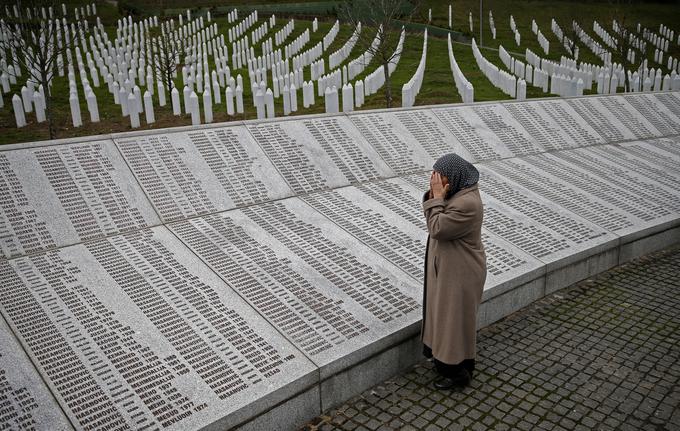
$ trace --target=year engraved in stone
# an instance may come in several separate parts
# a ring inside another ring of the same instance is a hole
[[[389,260],[396,265],[416,278],[422,278],[423,272],[422,262],[423,256],[423,244],[391,226],[383,216],[371,210],[365,210],[336,192],[327,192],[306,196],[302,198],[313,207],[330,218],[338,225]]]
[[[247,231],[227,217],[215,215],[173,225],[173,229],[181,239],[200,254],[217,273],[252,304],[261,313],[287,334],[310,355],[315,355],[369,330],[351,314],[343,309],[343,301],[331,299],[320,289],[301,276],[288,258],[276,258],[275,252],[267,245],[250,236]]]
[[[0,153],[0,247],[4,256],[9,257],[34,252],[42,249],[51,248],[56,246],[53,238],[47,229],[45,221],[40,219],[36,212],[32,207],[17,176],[5,154]]]
[[[467,121],[458,109],[439,109],[434,111],[435,113],[458,140],[473,156],[477,160],[493,160],[501,158],[500,154],[478,134],[474,127]]]
[[[44,172],[81,240],[87,240],[143,227],[145,223],[143,216],[137,208],[130,205],[112,173],[116,169],[104,153],[102,143],[88,145],[77,145],[61,148],[47,148],[36,151],[35,156]]]
[[[393,115],[406,127],[406,129],[412,134],[416,140],[426,151],[431,158],[436,159],[442,155],[452,151],[452,144],[447,142],[447,137],[440,128],[440,126],[435,119],[430,117],[425,113],[421,111],[411,111],[409,112],[399,112]]]
[[[376,150],[381,157],[395,170],[399,172],[406,172],[425,169],[425,167],[414,162],[413,149],[395,133],[392,126],[388,122],[383,121],[382,117],[376,114],[359,115],[351,116],[351,120],[367,140]]]
[[[526,263],[526,261],[514,255],[507,250],[491,240],[491,238],[483,230],[482,235],[482,240],[486,252],[487,264],[487,269],[493,276],[499,276]]]
[[[290,186],[297,193],[303,193],[327,188],[327,184],[320,171],[309,159],[303,151],[303,146],[282,129],[279,124],[266,124],[254,126],[249,128],[253,136]]]
[[[333,162],[340,170],[346,179],[351,183],[366,181],[376,179],[378,175],[373,163],[368,157],[342,128],[337,119],[326,119],[322,120],[308,120],[303,123],[322,149],[328,154]]]
[[[530,142],[525,135],[520,132],[517,128],[505,121],[493,106],[476,106],[472,108],[479,117],[500,140],[503,145],[507,148],[516,156],[536,153],[541,150]]]
[[[173,253],[147,231],[139,231],[94,244],[88,244],[88,248],[100,263],[119,284],[121,288],[149,318],[189,365],[220,398],[224,399],[280,372],[280,366],[285,359],[265,340],[250,327],[239,313],[222,302],[213,288],[204,283],[178,260]]]
[[[280,203],[272,203],[257,208],[249,207],[243,210],[246,215],[317,271],[380,320],[386,322],[407,314],[416,309],[418,305],[414,299],[404,294],[385,277],[379,274],[371,267],[361,262],[345,248],[337,245],[325,237],[319,228],[300,219]]]
[[[591,101],[582,99],[569,99],[568,102],[573,109],[596,131],[608,142],[620,141],[624,139],[624,135],[616,126],[612,124],[607,117],[594,107]]]
[[[192,132],[187,135],[221,185],[231,199],[237,207],[263,201],[268,199],[266,185],[257,178],[253,171],[253,166],[255,159],[248,154],[245,148],[239,141],[239,137],[232,131],[228,129],[216,129],[203,132]]]
[[[188,167],[184,160],[186,152],[182,148],[173,146],[167,136],[156,135],[136,138],[135,140],[119,142],[119,147],[127,160],[132,170],[161,216],[167,220],[172,220],[216,211],[215,207],[209,198],[200,181]]]

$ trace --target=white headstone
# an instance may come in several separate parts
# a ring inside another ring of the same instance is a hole
[[[290,106],[291,112],[296,112],[298,109],[297,93],[297,89],[295,85],[291,83],[290,92]]]
[[[13,111],[14,111],[17,128],[20,128],[26,126],[26,122],[23,104],[22,100],[19,96],[15,94],[12,99]],[[74,125],[75,127],[75,120]]]
[[[173,111],[173,115],[177,116],[181,115],[181,104],[180,99],[179,92],[176,87],[173,87],[171,93],[171,99]]]
[[[137,97],[134,92],[129,94],[127,99],[128,103],[127,104],[129,109],[129,113],[131,128],[136,128],[140,127],[140,123],[138,107]]]
[[[234,111],[234,95],[232,90],[231,87],[227,87],[225,91],[225,96],[227,113],[229,116],[233,116],[235,112]]]
[[[155,122],[155,118],[153,104],[152,97],[151,93],[147,90],[145,92],[143,97],[144,101],[144,108],[146,120],[146,124],[151,124]]]
[[[267,91],[265,95],[265,99],[266,111],[267,118],[275,118],[275,114],[274,99],[271,89],[267,89]]]
[[[257,119],[266,119],[265,106],[264,96],[263,91],[258,88],[256,93],[254,97],[254,103],[256,110]]]
[[[188,105],[191,116],[192,121],[192,125],[197,126],[195,125],[200,125],[200,115],[198,98],[197,94],[193,91],[191,91],[188,100]]]
[[[235,90],[236,106],[236,112],[242,114],[244,113],[243,98],[243,91],[241,85],[237,85]]]
[[[212,123],[213,121],[212,102],[212,98],[210,90],[208,85],[205,86],[206,90],[203,94],[203,103],[204,111],[205,123]]]
[[[71,108],[72,122],[74,127],[78,127],[82,126],[82,121],[80,107],[77,95],[75,93],[71,93],[69,98],[70,110]]]

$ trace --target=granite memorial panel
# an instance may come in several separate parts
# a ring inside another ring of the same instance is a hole
[[[227,283],[307,355],[320,369],[322,379],[335,373],[359,359],[355,358],[359,351],[380,349],[381,340],[414,324],[420,317],[421,283],[365,246],[297,197],[172,224],[171,229]]]
[[[0,151],[0,192],[3,196],[0,200],[0,246],[4,257],[24,255],[158,224],[159,220],[122,158],[111,141],[96,141],[92,142]]]
[[[216,212],[292,195],[292,191],[286,185],[273,165],[256,144],[245,127],[236,126],[163,134],[149,134],[126,138],[116,138],[116,143],[156,209],[165,222],[198,215]]]
[[[186,248],[163,226],[128,233],[32,256],[0,262],[0,309],[73,424],[78,428],[109,429],[193,429],[215,424],[227,429],[315,384],[316,372],[314,366]]]
[[[680,134],[680,111],[675,113],[670,110],[667,105],[663,104],[659,99],[660,94],[654,94],[637,93],[624,96],[626,102],[636,109],[639,114],[643,117],[657,129],[661,136]]]
[[[317,117],[304,120],[292,120],[251,124],[247,126],[249,131],[290,187],[296,193],[305,193],[332,188],[394,175],[392,171],[365,140],[345,116]]]
[[[549,151],[604,143],[604,139],[584,120],[573,109],[565,100],[550,100],[531,101],[520,103],[506,103],[502,105],[542,147]]]
[[[357,112],[350,114],[350,118],[369,143],[396,173],[405,173],[429,169],[437,158],[444,154],[454,152],[473,161],[474,159],[471,154],[433,114],[426,110],[404,110],[396,112],[377,112],[369,114]]]
[[[0,319],[0,427],[7,430],[30,429],[50,431],[72,430],[73,428],[41,379],[38,373],[10,330],[5,323],[4,319]],[[0,266],[6,264],[0,262]],[[30,319],[30,315],[24,318]]]
[[[621,235],[626,235],[675,219],[672,211],[626,189],[603,181],[592,173],[584,174],[574,165],[546,154],[519,159],[517,158],[494,162],[488,165],[490,169],[515,183],[611,232]]]

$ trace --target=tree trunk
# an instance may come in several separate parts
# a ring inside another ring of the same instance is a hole
[[[44,69],[41,74],[41,78],[44,92],[44,100],[46,111],[46,117],[48,128],[49,137],[51,140],[56,138],[56,134],[54,128],[53,118],[52,113],[52,98],[49,85],[48,74]]]
[[[391,109],[392,105],[391,79],[389,72],[389,62],[383,62],[383,69],[385,76],[385,91],[386,107]]]

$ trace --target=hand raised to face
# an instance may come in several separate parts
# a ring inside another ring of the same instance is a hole
[[[448,192],[449,188],[448,184],[444,185],[443,177],[437,171],[433,171],[430,178],[430,189],[434,198],[444,199],[444,198]]]

